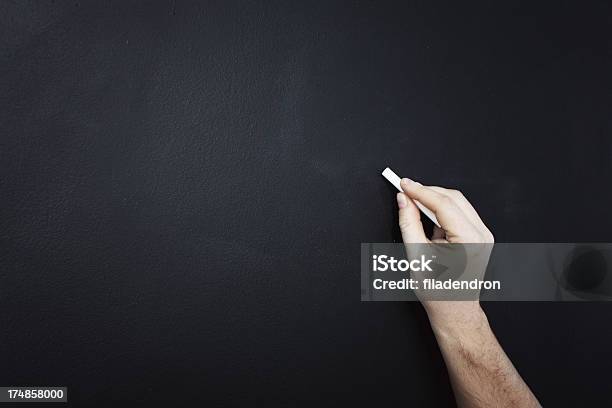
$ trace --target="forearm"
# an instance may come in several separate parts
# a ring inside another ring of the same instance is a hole
[[[487,318],[477,302],[454,302],[456,313],[448,314],[448,307],[443,313],[435,306],[427,308],[431,324],[446,363],[458,406],[463,408],[468,407],[540,407],[539,403],[502,349],[490,328]]]

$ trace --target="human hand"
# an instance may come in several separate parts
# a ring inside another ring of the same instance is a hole
[[[445,243],[474,244],[494,243],[493,235],[470,203],[460,191],[434,186],[426,186],[408,179],[402,179],[401,186],[404,193],[397,193],[397,199],[399,210],[399,224],[406,249],[410,253],[410,244]],[[422,303],[426,310],[434,329],[450,325],[457,326],[479,323],[482,313],[478,300],[466,301],[439,301],[422,299]],[[491,245],[475,247],[489,249],[468,255],[467,272],[482,276],[488,262]],[[413,200],[416,200],[435,213],[440,226],[435,226],[431,239],[426,236],[420,217],[420,212]]]

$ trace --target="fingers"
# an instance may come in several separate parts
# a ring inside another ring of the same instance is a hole
[[[467,198],[460,191],[436,186],[428,186],[426,187],[449,197],[464,213],[470,220],[477,230],[481,232],[485,242],[494,242],[493,236],[489,229],[486,226],[477,212]]]
[[[399,211],[399,224],[403,240],[406,243],[424,243],[428,242],[421,222],[419,210],[411,199],[403,193],[397,193],[397,200]]]
[[[442,228],[451,235],[458,235],[463,231],[475,229],[473,225],[451,198],[434,190],[408,179],[401,179],[401,186],[405,194],[411,198],[420,202],[426,207],[434,212]]]
[[[457,190],[449,189],[437,186],[426,186],[429,188],[439,193],[447,196],[452,199],[455,203],[470,219],[475,225],[484,224],[476,211],[471,204],[467,199],[461,192]]]

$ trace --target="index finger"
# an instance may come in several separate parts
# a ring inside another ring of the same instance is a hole
[[[426,207],[434,212],[442,228],[455,233],[459,233],[467,228],[474,228],[463,212],[458,207],[451,198],[434,190],[419,184],[409,179],[405,178],[401,180],[401,186],[404,192],[411,198],[420,202]]]

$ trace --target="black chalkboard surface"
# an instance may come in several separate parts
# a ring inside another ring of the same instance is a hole
[[[397,242],[395,192],[379,173],[387,166],[420,182],[462,189],[501,242],[588,242],[611,240],[612,106],[612,7],[609,2],[479,2],[285,2],[169,1],[148,2],[102,1],[6,2],[0,5],[0,203],[0,385],[67,385],[71,406],[145,405],[158,401],[209,406],[305,406],[347,403],[370,406],[454,406],[445,368],[421,306],[413,303],[360,303],[360,242]],[[608,406],[612,304],[499,303],[484,305],[500,342],[544,406]]]

